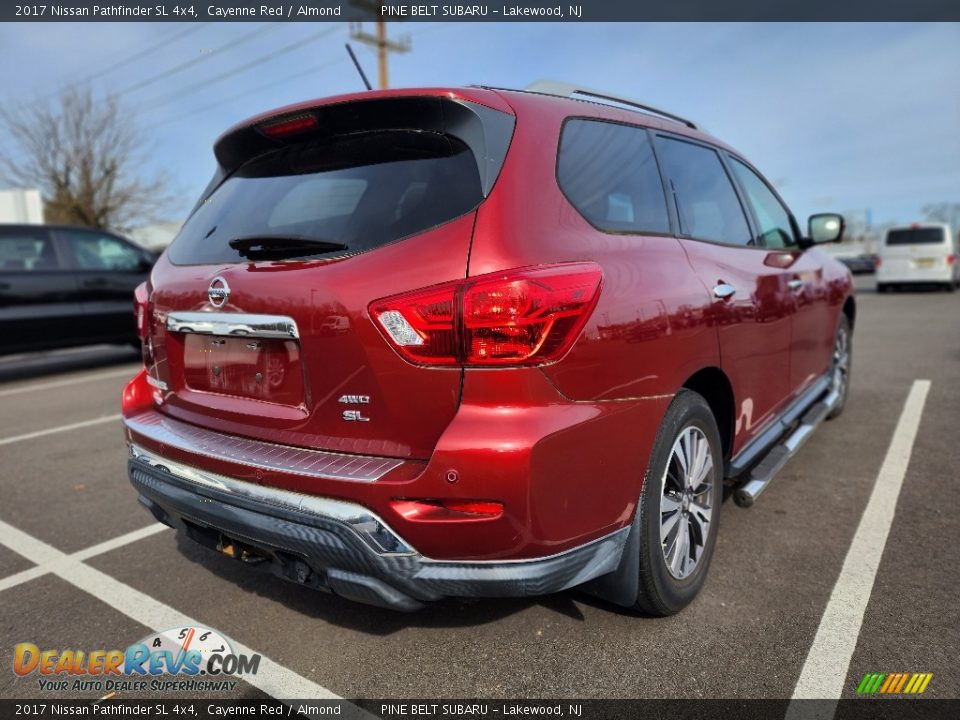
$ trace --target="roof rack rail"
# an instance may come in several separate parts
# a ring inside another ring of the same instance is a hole
[[[527,86],[523,91],[574,99],[578,99],[606,104],[614,103],[655,115],[680,123],[692,129],[702,131],[703,127],[691,120],[648,104],[627,98],[573,84],[558,81],[546,80],[541,80]]]

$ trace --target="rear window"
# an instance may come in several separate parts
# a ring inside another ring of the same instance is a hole
[[[940,228],[910,228],[912,229],[893,230],[888,233],[886,243],[887,246],[904,245],[929,244],[939,244],[945,241],[946,233]]]
[[[313,249],[307,242],[282,255],[285,259],[350,254],[366,251],[448,222],[474,209],[484,197],[476,160],[468,146],[456,138],[441,133],[410,131],[380,131],[332,138],[282,149],[248,163],[226,180],[190,217],[169,249],[169,258],[176,264],[238,263],[247,259],[235,241],[252,238],[287,238],[319,242]]]
[[[569,201],[594,227],[609,232],[644,233],[668,233],[670,229],[664,191],[648,134],[645,129],[599,121],[573,119],[565,124],[560,144],[557,174],[559,185]]]

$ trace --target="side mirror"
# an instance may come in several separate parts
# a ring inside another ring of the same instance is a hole
[[[842,239],[845,226],[844,216],[833,213],[821,213],[812,215],[808,218],[808,233],[807,244],[811,245],[838,242]]]

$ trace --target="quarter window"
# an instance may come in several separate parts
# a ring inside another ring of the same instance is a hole
[[[792,248],[797,244],[790,215],[783,205],[760,177],[746,165],[735,158],[731,158],[733,170],[745,193],[759,225],[760,237],[757,244],[772,248]]]
[[[669,191],[676,205],[681,234],[694,238],[734,245],[745,245],[753,243],[744,213],[732,184],[715,150],[703,146],[663,137],[657,137],[657,150],[669,182]]]
[[[565,124],[560,143],[558,166],[558,183],[569,201],[592,225],[606,232],[649,233],[669,233],[669,222],[662,184],[648,134],[645,129],[606,122],[574,119]]]

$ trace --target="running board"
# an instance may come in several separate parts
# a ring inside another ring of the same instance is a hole
[[[791,457],[800,449],[816,428],[827,416],[836,405],[840,398],[839,392],[833,390],[823,398],[813,405],[802,415],[796,428],[770,449],[760,462],[750,470],[749,479],[734,491],[734,501],[739,507],[749,508]]]

